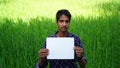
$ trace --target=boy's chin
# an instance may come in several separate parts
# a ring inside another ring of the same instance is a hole
[[[62,32],[68,32],[68,30],[62,30]]]

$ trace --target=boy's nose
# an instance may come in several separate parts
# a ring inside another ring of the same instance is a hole
[[[66,22],[64,20],[63,25],[66,26]]]

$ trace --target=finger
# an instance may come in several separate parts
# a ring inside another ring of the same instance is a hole
[[[47,56],[49,54],[47,53],[41,53],[40,56],[44,55]]]
[[[45,57],[49,54],[47,53],[40,53],[39,57],[40,56],[41,57]]]
[[[81,57],[82,55],[82,53],[78,52],[76,53],[77,57]]]
[[[78,53],[82,53],[82,51],[77,50],[74,52]]]
[[[41,51],[38,53],[48,53],[48,51]]]
[[[48,54],[48,51],[42,51],[38,54]]]
[[[82,55],[83,51],[81,50],[77,50],[74,52],[79,53],[81,53]]]
[[[42,55],[40,56],[39,57],[43,58],[48,56],[46,55]]]
[[[76,50],[76,52],[75,50],[76,54],[83,54],[83,51],[81,50]]]
[[[44,52],[48,52],[48,49],[42,48],[44,49],[40,49],[39,52],[39,53]]]
[[[83,51],[83,50],[78,49],[74,51],[77,53],[81,53],[82,55]]]
[[[76,52],[76,54],[80,54],[79,55],[84,53],[80,52]]]
[[[77,57],[82,57],[81,53],[80,56],[78,53]]]
[[[77,50],[82,49],[82,48],[78,46],[74,46],[74,50]]]
[[[76,50],[78,47],[79,46],[74,46],[74,50]]]
[[[39,50],[39,56],[42,57],[46,57],[48,54],[48,49],[44,48],[43,48]]]

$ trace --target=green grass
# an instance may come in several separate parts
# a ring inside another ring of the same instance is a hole
[[[0,3],[0,68],[34,68],[38,60],[38,52],[39,50],[42,46],[47,36],[49,36],[55,32],[56,30],[57,32],[57,27],[55,21],[55,14],[57,10],[64,7],[64,8],[68,8],[71,12],[73,16],[71,22],[69,31],[79,36],[80,37],[84,47],[85,55],[88,61],[86,68],[119,68],[120,66],[119,60],[120,60],[119,56],[120,56],[120,29],[119,24],[120,26],[120,19],[119,21],[120,15],[120,1],[118,0],[97,0],[99,1],[94,0],[90,1],[88,0],[84,0],[78,1],[80,0],[73,1],[75,0],[67,1],[68,0],[64,1],[60,0],[56,1],[43,0],[45,1],[33,0],[11,0],[13,1],[5,0],[7,1],[1,0]],[[63,4],[62,6],[60,5]]]

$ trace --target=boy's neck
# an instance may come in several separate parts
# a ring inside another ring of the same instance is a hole
[[[64,31],[58,31],[57,35],[55,36],[60,37],[67,37],[68,35],[68,31],[62,32]]]

